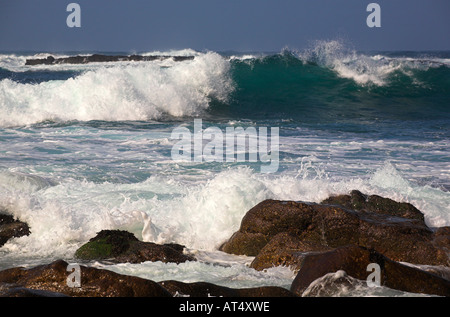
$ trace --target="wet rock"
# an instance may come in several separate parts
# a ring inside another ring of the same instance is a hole
[[[167,281],[159,282],[159,284],[170,292],[173,296],[206,297],[296,297],[296,295],[284,288],[271,286],[239,289],[235,289],[204,282],[186,283],[171,280]]]
[[[80,283],[81,287],[72,287],[68,286],[67,280],[71,272],[67,271],[68,263],[62,260],[58,260],[50,264],[38,266],[30,269],[18,268],[8,269],[0,272],[0,285],[9,284],[15,286],[3,292],[0,286],[0,296],[26,296],[37,295],[47,297],[51,295],[54,296],[58,294],[74,297],[171,297],[170,293],[158,284],[152,281],[136,277],[118,274],[114,272],[90,267],[80,266]]]
[[[222,245],[220,249],[225,252],[239,255],[256,256],[269,241],[275,236],[280,233],[286,232],[299,237],[303,231],[311,224],[314,211],[312,206],[291,201],[287,201],[265,200],[248,211],[242,220],[240,228],[227,242]]]
[[[6,284],[2,284],[4,285],[0,285],[0,297],[56,297],[68,297],[70,296],[60,293],[42,290],[38,290],[22,287],[16,285]]]
[[[252,266],[260,270],[265,268],[282,264],[294,267],[298,265],[291,255],[296,251],[321,251],[347,245],[358,245],[373,249],[396,261],[428,265],[442,265],[449,266],[450,261],[448,256],[449,240],[448,230],[441,229],[436,232],[425,224],[422,213],[409,204],[398,203],[379,197],[371,196],[367,197],[358,192],[352,192],[352,195],[329,199],[320,204],[302,202],[269,200],[264,201],[249,210],[242,220],[240,228],[230,239],[221,246],[222,251],[233,254],[255,256]],[[280,233],[284,233],[284,238],[280,238]]]
[[[354,190],[348,195],[343,195],[333,196],[321,202],[321,204],[332,205],[334,204],[342,206],[351,210],[362,212],[369,212],[400,217],[408,219],[417,220],[425,225],[424,214],[411,204],[397,202],[393,200],[376,195],[365,195],[359,191]]]
[[[68,263],[60,259],[52,263],[35,267],[30,269],[18,268],[12,268],[0,272],[0,297],[120,297],[175,297],[179,296],[200,297],[286,297],[295,297],[296,295],[284,288],[271,286],[240,289],[235,289],[204,282],[192,283],[186,283],[175,281],[165,281],[157,283],[153,281],[137,277],[119,274],[109,270],[80,266],[80,287],[70,287],[68,283],[72,271],[68,270]]]
[[[448,227],[443,227],[437,228],[435,232],[433,241],[434,245],[441,248],[446,251],[449,255],[450,253],[450,227],[446,226]]]
[[[99,233],[87,243],[78,249],[75,254],[75,257],[82,260],[106,260],[121,263],[139,263],[147,261],[154,261],[181,263],[188,261],[195,261],[194,257],[183,253],[184,246],[176,244],[167,244],[161,245],[153,243],[140,241],[132,234],[126,231],[116,230],[104,230]]]
[[[4,245],[11,238],[24,236],[30,234],[30,230],[29,226],[25,223],[14,219],[14,217],[10,215],[0,214],[0,247]]]
[[[350,276],[359,280],[365,281],[372,271],[368,269],[368,265],[372,263],[378,264],[380,268],[380,285],[393,289],[413,293],[419,293],[443,296],[450,296],[450,281],[437,275],[409,266],[396,262],[373,250],[357,246],[346,246],[330,251],[322,252],[296,253],[300,265],[298,273],[291,287],[291,291],[300,296],[310,286],[312,282],[328,274],[340,271],[343,271]]]
[[[290,266],[294,271],[298,268],[297,258],[295,254],[300,251],[306,252],[311,251],[319,251],[332,250],[329,247],[312,243],[308,243],[307,241],[303,241],[295,235],[285,232],[276,235],[264,246],[251,263],[251,267],[257,270],[261,270],[275,266]]]

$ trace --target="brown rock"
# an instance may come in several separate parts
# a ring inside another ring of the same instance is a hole
[[[437,229],[434,235],[433,244],[438,247],[441,248],[450,254],[450,227],[442,227]]]
[[[271,236],[268,236],[261,233],[257,233],[237,231],[232,236],[232,237],[219,248],[220,250],[231,254],[253,256],[257,256],[267,243],[271,240]]]
[[[331,250],[330,248],[322,245],[314,244],[302,240],[294,234],[284,232],[276,235],[264,246],[252,262],[250,266],[257,270],[261,270],[276,266],[288,266],[295,271],[300,264],[297,263],[298,257],[294,256],[299,252],[322,251]]]
[[[381,197],[377,195],[365,195],[359,191],[354,190],[348,195],[332,196],[320,203],[329,205],[336,204],[344,207],[348,209],[363,212],[369,212],[382,214],[405,218],[418,220],[424,223],[424,215],[419,210],[409,203],[403,203],[397,202],[388,198]]]
[[[31,289],[23,287],[18,286],[13,284],[5,284],[0,283],[0,297],[56,297],[70,297],[64,294],[48,291]]]
[[[221,246],[222,251],[229,253],[241,255],[256,256],[267,243],[278,233],[287,232],[299,236],[311,224],[314,211],[312,205],[304,204],[290,201],[286,202],[271,200],[267,200],[258,204],[247,212],[242,221],[239,231],[234,234],[231,239]]]
[[[271,286],[239,289],[235,289],[204,282],[190,283],[185,283],[171,280],[167,281],[159,282],[159,284],[170,292],[174,296],[206,297],[296,297],[296,295],[284,288]]]
[[[418,211],[412,205],[398,203],[378,197],[363,200],[361,195],[353,191],[353,196],[341,196],[336,200],[327,200],[330,204],[316,204],[301,202],[266,200],[252,208],[243,218],[240,229],[227,242],[222,245],[221,250],[228,253],[256,256],[254,267],[260,269],[280,264],[291,265],[297,265],[287,259],[286,254],[270,255],[268,249],[282,253],[279,248],[271,247],[271,242],[279,233],[287,233],[285,237],[289,237],[287,249],[305,251],[312,249],[318,251],[348,245],[359,245],[376,250],[393,260],[428,265],[449,265],[448,249],[450,237],[448,231],[440,230],[436,235],[432,229],[427,227]],[[360,211],[350,210],[352,206],[360,208]],[[364,205],[367,201],[372,202],[368,205]],[[337,203],[343,204],[348,207],[343,207]],[[281,245],[281,250],[286,248]],[[280,243],[274,240],[274,244]],[[399,208],[397,213],[395,207]]]
[[[116,257],[115,260],[122,263],[126,262],[131,263],[141,263],[146,261],[150,261],[154,262],[159,261],[166,263],[170,262],[179,264],[188,261],[195,261],[194,257],[183,253],[184,248],[185,247],[177,244],[167,244],[161,245],[153,243],[139,241],[132,244],[128,250],[123,254]]]
[[[69,287],[67,281],[72,272],[67,270],[69,264],[61,259],[50,264],[38,266],[30,269],[14,268],[0,271],[0,297],[120,297],[169,297],[178,296],[201,297],[218,296],[229,297],[295,297],[296,295],[284,288],[271,286],[240,289],[235,289],[204,282],[192,283],[186,283],[175,281],[167,281],[156,283],[150,280],[120,274],[107,270],[80,266],[80,287]]]
[[[317,279],[327,274],[339,271],[345,271],[348,275],[360,280],[365,281],[371,272],[367,271],[368,264],[377,263],[381,269],[381,285],[390,288],[407,292],[416,293],[432,294],[442,296],[450,296],[450,281],[438,276],[413,267],[404,265],[391,260],[378,252],[361,247],[355,246],[346,246],[330,251],[324,252],[298,253],[300,265],[298,273],[291,287],[291,291],[300,296],[301,296],[311,283]]]
[[[110,271],[90,267],[80,266],[81,280],[81,288],[67,286],[67,279],[71,273],[67,271],[68,262],[59,260],[50,264],[35,267],[31,269],[17,268],[8,269],[0,272],[0,283],[13,284],[16,290],[22,288],[29,293],[35,293],[36,290],[68,295],[72,297],[171,297],[170,293],[158,284],[152,281],[136,277],[123,275]],[[40,293],[41,295],[46,293]]]

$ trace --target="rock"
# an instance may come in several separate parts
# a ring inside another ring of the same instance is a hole
[[[298,266],[297,258],[293,255],[301,250],[305,252],[310,251],[319,251],[332,250],[329,247],[321,245],[305,242],[295,235],[285,232],[276,235],[263,247],[252,262],[250,266],[257,270],[261,270],[275,266],[290,266],[295,271]]]
[[[30,234],[29,226],[25,223],[14,219],[11,215],[0,214],[0,247],[4,245],[11,238],[24,236]]]
[[[300,236],[303,231],[310,225],[313,213],[313,208],[307,204],[303,204],[300,209],[298,203],[286,201],[265,200],[249,210],[243,218],[240,228],[229,240],[220,247],[221,250],[228,253],[240,255],[256,256],[267,243],[278,233],[287,232],[296,236]]]
[[[321,204],[331,205],[336,204],[352,210],[363,212],[369,212],[388,215],[410,219],[415,219],[425,224],[424,215],[419,210],[409,203],[400,203],[393,200],[375,195],[368,196],[354,189],[349,195],[345,195],[333,196],[321,202]]]
[[[15,295],[32,296],[36,295],[47,296],[54,295],[77,297],[171,297],[170,293],[158,284],[152,281],[136,277],[123,275],[107,270],[98,269],[90,267],[80,266],[81,287],[69,287],[67,282],[70,272],[67,271],[68,262],[59,260],[50,264],[38,266],[32,269],[16,268],[8,269],[0,272],[0,285],[11,284],[15,287],[10,288],[2,294],[0,286],[0,296]]]
[[[0,271],[0,297],[120,297],[169,297],[178,296],[201,297],[217,296],[230,297],[297,297],[292,292],[284,288],[271,286],[241,289],[235,289],[202,282],[194,283],[186,283],[175,281],[165,281],[157,283],[153,281],[137,277],[124,275],[107,270],[84,266],[80,266],[80,287],[69,287],[67,281],[71,271],[67,269],[69,264],[61,259],[52,263],[35,267],[30,269],[14,268]]]
[[[292,253],[296,251],[321,251],[347,245],[358,245],[373,249],[396,261],[427,265],[442,265],[449,266],[449,232],[445,229],[434,230],[428,227],[423,220],[423,215],[411,205],[396,202],[379,197],[371,196],[367,197],[360,193],[355,191],[349,196],[339,196],[335,198],[331,198],[320,204],[302,202],[269,200],[264,201],[249,210],[242,220],[240,228],[220,249],[225,252],[234,254],[252,256],[256,257],[251,266],[260,270],[281,264],[294,267],[298,266]],[[281,233],[285,234],[282,239]]]
[[[42,290],[38,290],[26,288],[14,285],[7,284],[5,285],[0,285],[0,297],[68,297],[70,296],[60,293]]]
[[[433,243],[438,247],[442,248],[442,249],[447,251],[450,255],[450,227],[446,226],[448,227],[441,227],[439,228],[435,231]]]
[[[402,263],[416,268],[433,274],[441,277],[445,279],[450,281],[450,267],[444,266],[437,266],[419,265],[415,265],[408,263]]]
[[[183,253],[184,246],[176,244],[167,244],[161,245],[153,243],[140,241],[132,234],[126,231],[116,230],[104,230],[99,233],[87,243],[78,249],[75,254],[75,257],[82,260],[107,260],[120,263],[139,263],[147,261],[161,261],[165,263],[169,262],[180,263],[188,261],[195,261],[195,258]]]
[[[381,285],[393,289],[414,293],[419,293],[442,296],[450,296],[450,281],[428,272],[409,266],[398,263],[373,250],[357,246],[345,246],[331,251],[321,252],[297,253],[300,265],[298,273],[291,287],[291,291],[300,296],[310,286],[312,282],[328,274],[340,271],[343,271],[350,276],[359,280],[365,281],[372,271],[367,271],[368,264],[377,263],[381,269]]]
[[[114,230],[102,230],[95,237],[90,239],[88,243],[85,244],[76,251],[75,256],[80,259],[88,260],[92,260],[114,258],[125,253],[129,249],[131,244],[139,241],[134,235],[126,231]]]
[[[196,57],[192,56],[152,56],[130,55],[126,56],[122,55],[112,55],[92,54],[94,55],[82,56],[78,55],[74,56],[59,58],[55,58],[52,56],[48,56],[47,58],[37,59],[27,59],[25,65],[33,66],[38,65],[68,64],[81,64],[105,62],[112,62],[135,61],[150,61],[159,60],[172,59],[177,62],[192,60]]]
[[[204,282],[190,283],[186,283],[170,280],[172,281],[167,281],[159,282],[159,284],[170,292],[174,296],[206,297],[296,297],[296,295],[284,288],[271,286],[239,289],[235,289]]]

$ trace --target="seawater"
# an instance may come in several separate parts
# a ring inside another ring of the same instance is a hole
[[[179,62],[172,61],[99,63],[80,65],[55,65],[25,66],[26,58],[46,57],[48,52],[0,54],[0,209],[31,225],[30,236],[12,239],[0,249],[0,269],[18,266],[33,266],[61,258],[72,263],[75,250],[103,229],[128,230],[144,241],[181,243],[200,260],[182,264],[147,263],[107,265],[95,262],[90,265],[160,281],[172,279],[188,282],[205,281],[236,288],[273,285],[288,288],[295,276],[289,268],[274,268],[260,273],[248,267],[253,258],[223,254],[217,248],[239,228],[242,218],[249,209],[265,199],[275,199],[319,202],[331,195],[347,193],[353,189],[411,203],[423,212],[428,226],[450,226],[450,85],[450,52],[354,52],[338,41],[318,42],[313,47],[300,51],[286,49],[278,53],[224,53],[187,50],[165,52],[161,55],[193,55],[195,60]],[[172,160],[171,151],[177,141],[171,138],[172,130],[181,127],[193,130],[196,117],[202,119],[204,127],[216,127],[225,132],[227,127],[279,127],[279,168],[275,173],[261,174],[261,162],[181,162]],[[335,296],[413,296],[406,293],[385,289],[370,289],[356,281],[352,281],[353,289],[336,289]],[[339,276],[338,272],[311,286],[317,288]]]

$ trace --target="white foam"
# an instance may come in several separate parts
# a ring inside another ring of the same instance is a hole
[[[409,71],[413,69],[427,70],[431,67],[438,67],[442,65],[449,66],[448,59],[432,58],[426,59],[402,57],[387,57],[379,54],[372,56],[357,52],[351,49],[341,40],[315,41],[311,48],[295,53],[300,59],[306,62],[313,62],[317,64],[334,70],[340,77],[354,80],[358,84],[363,86],[368,85],[383,86],[389,83],[390,77],[393,73],[399,71],[413,79],[414,83],[419,85],[422,84],[414,78],[414,74]]]
[[[274,199],[319,202],[333,194],[345,194],[354,189],[358,189],[367,194],[376,194],[399,201],[410,202],[425,214],[426,221],[432,226],[450,225],[450,194],[431,187],[417,185],[406,181],[394,167],[388,164],[373,173],[363,177],[343,178],[331,178],[324,173],[305,176],[305,169],[297,175],[291,173],[269,176],[253,172],[250,168],[233,168],[211,176],[188,175],[165,177],[151,177],[142,183],[128,184],[97,183],[68,179],[54,186],[37,189],[31,187],[9,188],[0,185],[0,205],[17,218],[28,223],[32,232],[30,236],[12,239],[0,249],[6,262],[8,258],[71,258],[77,248],[104,229],[119,229],[131,231],[140,239],[161,243],[179,243],[195,250],[214,251],[238,229],[243,217],[249,209],[265,199]],[[155,229],[151,236],[147,235],[148,217]]]
[[[269,192],[262,182],[255,178],[249,169],[233,169],[219,174],[205,183],[187,188],[187,194],[169,201],[155,201],[155,205],[147,212],[153,215],[154,225],[162,230],[157,242],[164,243],[176,241],[195,249],[214,250],[227,239],[239,228],[240,222],[246,211],[269,196]]]
[[[340,270],[333,273],[329,273],[313,281],[303,293],[302,297],[429,297],[429,295],[410,293],[387,288],[383,286],[373,287],[372,288],[368,286],[366,281],[356,279],[349,275],[344,271]]]
[[[207,282],[226,287],[238,288],[262,287],[267,285],[282,287],[289,289],[293,279],[295,277],[293,273],[289,268],[283,267],[270,268],[264,271],[257,271],[249,267],[249,261],[243,261],[242,257],[228,255],[226,264],[221,259],[225,256],[220,252],[210,253],[207,262],[201,260],[182,263],[181,264],[156,262],[145,262],[141,264],[131,264],[103,265],[99,263],[94,264],[95,267],[106,269],[122,274],[137,276],[143,278],[152,280],[158,282],[170,280],[175,280],[182,281],[186,283]]]
[[[113,67],[105,66],[87,71],[77,77],[62,81],[51,81],[38,84],[21,84],[5,78],[0,83],[0,126],[6,126],[27,125],[48,120],[62,121],[75,120],[85,121],[96,120],[118,121],[123,120],[146,120],[159,118],[163,115],[179,116],[194,116],[199,114],[205,109],[209,107],[210,98],[216,98],[220,100],[226,100],[233,88],[229,73],[229,62],[216,53],[207,53],[197,56],[194,60],[174,63],[171,67],[161,67],[157,63],[117,64]]]
[[[392,163],[386,162],[384,166],[373,174],[369,181],[370,186],[376,188],[379,195],[390,198],[397,201],[403,201],[411,203],[425,214],[426,223],[430,226],[435,227],[448,226],[450,223],[450,193],[427,185],[420,186],[405,179]]]
[[[4,171],[6,172],[0,172],[0,184],[10,189],[14,189],[16,191],[34,192],[48,187],[56,185],[56,182],[37,175],[33,175],[17,172]]]
[[[357,83],[363,85],[369,84],[384,85],[389,74],[397,69],[390,65],[380,64],[379,60],[375,60],[368,56],[363,55],[347,49],[342,41],[334,40],[329,41],[316,41],[313,47],[298,54],[301,59],[305,61],[314,62],[321,66],[327,67],[337,72],[340,77],[352,79]]]
[[[171,49],[173,50],[163,51],[151,51],[140,54],[140,55],[145,56],[200,56],[204,54],[204,53],[199,52],[192,49]]]
[[[31,67],[26,65],[26,59],[41,59],[46,58],[51,55],[56,58],[62,58],[69,57],[69,55],[63,54],[59,54],[47,53],[43,52],[41,53],[24,55],[18,54],[0,54],[0,68],[1,68],[16,72],[20,72],[29,71],[35,69],[62,69],[63,66],[51,65],[53,66],[45,65],[40,65]]]

